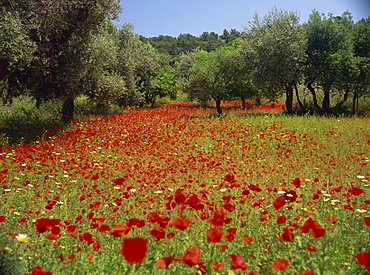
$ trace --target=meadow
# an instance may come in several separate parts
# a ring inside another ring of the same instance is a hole
[[[182,104],[149,109],[127,109],[122,114],[99,116],[87,121],[73,121],[69,127],[56,136],[44,136],[42,140],[29,144],[2,147],[0,154],[0,264],[3,274],[197,274],[317,274],[368,274],[370,270],[370,168],[370,117],[325,117],[311,116],[291,117],[280,114],[280,106],[276,105],[254,110],[226,109],[221,119],[214,115],[215,110]]]

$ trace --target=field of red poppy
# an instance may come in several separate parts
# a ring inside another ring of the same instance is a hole
[[[370,270],[370,163],[370,118],[289,117],[277,114],[260,115],[247,110],[228,109],[226,117],[216,118],[212,109],[182,106],[165,106],[154,109],[129,109],[118,115],[101,116],[86,122],[75,121],[70,129],[59,136],[34,144],[2,149],[0,156],[0,267],[15,264],[23,267],[23,273],[32,274],[288,274],[367,274]]]

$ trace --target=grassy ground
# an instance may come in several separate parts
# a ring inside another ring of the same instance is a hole
[[[119,115],[99,116],[89,121],[73,123],[63,134],[45,140],[34,146],[23,145],[0,154],[0,180],[2,187],[0,210],[1,241],[0,264],[23,268],[23,272],[29,272],[38,266],[55,274],[192,274],[197,272],[211,274],[281,274],[365,274],[370,267],[366,257],[370,257],[369,202],[369,183],[370,139],[369,118],[359,117],[326,118],[322,117],[285,117],[267,107],[263,110],[225,109],[226,116],[216,118],[214,109],[173,106],[153,109],[129,109]],[[5,248],[12,249],[13,258]]]

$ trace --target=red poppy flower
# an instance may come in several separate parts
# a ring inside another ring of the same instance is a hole
[[[224,175],[223,180],[230,183],[234,183],[236,182],[235,178],[233,174],[229,174],[225,176]]]
[[[185,217],[180,217],[182,218],[177,218],[172,221],[172,226],[180,230],[184,230],[188,228],[192,222],[192,221],[188,219]]]
[[[170,201],[171,202],[167,202],[165,205],[166,209],[169,210],[175,209],[175,208],[178,204],[176,202]]]
[[[83,234],[82,237],[82,241],[84,240],[89,245],[93,243],[94,242],[93,239],[93,235],[87,232]]]
[[[156,238],[157,242],[158,241],[162,239],[164,239],[165,235],[165,229],[162,227],[158,227],[150,230],[150,235]]]
[[[248,187],[250,190],[258,192],[261,192],[262,190],[258,185],[250,184]]]
[[[86,254],[86,257],[88,260],[92,260],[94,256],[90,254]]]
[[[223,205],[223,208],[229,212],[233,212],[235,210],[236,206],[236,205],[231,204],[227,203]]]
[[[357,260],[357,264],[365,266],[366,270],[370,272],[370,251],[368,252],[362,252],[357,254],[356,256]]]
[[[289,226],[287,226],[282,229],[283,230],[283,234],[280,236],[280,240],[286,242],[286,241],[293,242],[294,233],[294,229]]]
[[[199,264],[200,255],[200,251],[198,247],[196,246],[191,247],[187,248],[186,252],[183,254],[182,259],[184,263],[191,267]]]
[[[53,209],[53,208],[57,202],[58,201],[47,201],[47,206],[46,204],[45,208],[51,210],[49,209]]]
[[[315,275],[315,273],[311,270],[307,270],[301,275]]]
[[[330,215],[330,216],[325,217],[326,220],[334,224],[337,223],[336,218],[334,215]]]
[[[244,195],[249,195],[250,193],[251,192],[247,189],[243,190],[241,194]]]
[[[61,261],[61,262],[65,263],[66,261],[64,256],[62,252],[59,256],[59,257]]]
[[[230,242],[234,240],[236,235],[237,228],[230,228],[226,230],[228,233],[229,234],[225,236],[226,240]]]
[[[298,196],[296,192],[294,190],[290,190],[288,191],[284,194],[285,200],[291,202],[295,202]]]
[[[129,226],[125,224],[114,224],[114,228],[112,232],[111,233],[114,237],[118,237],[125,236],[129,233],[132,227]]]
[[[39,218],[41,219],[36,220],[34,224],[36,228],[39,233],[42,233],[50,229],[50,227],[53,227],[59,224],[61,220],[59,219],[43,218]]]
[[[217,262],[213,262],[212,265],[213,269],[217,272],[222,268],[224,267],[224,263],[223,262],[215,261]]]
[[[301,187],[300,186],[301,181],[300,178],[297,178],[293,180],[292,184],[297,188]]]
[[[131,226],[136,226],[140,228],[144,226],[145,226],[145,222],[146,221],[135,218],[131,218],[127,220],[126,223],[128,226],[133,227]]]
[[[0,216],[0,222],[4,222],[6,220],[6,216]]]
[[[101,246],[101,245],[100,241],[97,241],[93,244],[92,249],[94,251],[99,251],[99,250]]]
[[[49,240],[57,240],[61,237],[60,236],[59,234],[55,234],[51,233],[52,234],[47,235],[45,238]]]
[[[142,262],[146,256],[147,250],[148,241],[147,240],[143,238],[138,237],[136,238],[127,238],[123,240],[121,250],[122,253],[124,258],[128,263],[133,264],[138,264]]]
[[[365,217],[364,219],[364,223],[368,226],[370,226],[370,217]]]
[[[216,243],[220,242],[220,241],[222,237],[225,233],[220,231],[216,228],[213,228],[208,231],[206,237],[207,235],[207,241],[210,243]]]
[[[75,260],[76,258],[77,257],[73,254],[69,255],[67,258],[70,260]]]
[[[310,245],[306,245],[305,248],[309,251],[313,252],[317,252],[319,250],[314,246]]]
[[[248,269],[248,267],[244,261],[244,260],[241,255],[232,254],[230,255],[229,256],[232,264],[231,269],[236,270],[236,269],[240,269],[244,271],[244,270]]]
[[[252,243],[254,240],[254,238],[246,235],[243,235],[241,238],[248,243]]]
[[[224,224],[225,220],[225,216],[226,214],[224,209],[222,208],[213,212],[213,218],[208,221],[209,224],[216,226],[222,226]]]
[[[106,219],[105,217],[101,216],[97,217],[92,217],[92,219],[90,219],[94,222],[97,222],[104,223]]]
[[[70,233],[72,233],[76,230],[77,226],[75,225],[70,225],[66,227],[66,230]]]
[[[356,187],[353,187],[347,191],[351,192],[353,195],[360,195],[364,193],[364,190],[360,188]]]
[[[174,258],[171,255],[170,257],[166,257],[160,258],[156,261],[156,265],[157,267],[165,269],[166,268],[172,263]]]
[[[182,189],[177,189],[175,192],[174,196],[175,202],[179,204],[183,204],[186,200],[186,198],[182,191],[184,190]]]
[[[99,233],[100,232],[106,232],[111,230],[111,227],[109,225],[105,224],[104,224],[102,225],[98,228]]]
[[[287,217],[286,219],[285,215],[282,215],[278,217],[276,221],[276,223],[281,224],[285,223],[287,221]]]
[[[285,259],[278,259],[274,262],[275,263],[271,265],[271,268],[275,269],[279,271],[282,271],[287,269],[289,265],[288,261]]]
[[[225,251],[228,247],[228,245],[221,245],[218,249],[221,251]]]
[[[171,219],[168,217],[162,217],[162,212],[152,212],[148,213],[148,218],[149,222],[158,224],[159,225],[164,228],[166,227]]]
[[[272,204],[275,209],[277,210],[281,208],[285,205],[286,201],[284,196],[279,196],[281,197],[278,197],[274,200]]]
[[[125,179],[123,178],[116,178],[118,179],[114,179],[113,182],[114,185],[120,185],[124,183],[125,181]]]
[[[43,269],[39,266],[35,266],[37,267],[34,267],[31,273],[27,273],[26,275],[52,275],[55,273],[51,272],[43,271]]]
[[[313,238],[318,238],[322,236],[323,236],[326,231],[326,229],[316,221],[311,218],[310,218],[304,222],[302,227],[299,229],[304,233],[309,233],[307,232],[311,229],[312,231],[310,235]]]

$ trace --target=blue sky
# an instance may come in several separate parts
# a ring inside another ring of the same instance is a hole
[[[332,13],[335,15],[340,15],[345,11],[350,11],[355,21],[365,18],[370,17],[370,0],[121,0],[121,5],[124,9],[119,18],[118,24],[130,23],[134,25],[134,32],[147,37],[152,37],[160,35],[169,35],[175,37],[182,33],[189,33],[197,36],[201,35],[204,31],[222,33],[224,29],[235,29],[239,31],[243,31],[243,26],[248,26],[248,22],[252,20],[255,13],[262,17],[274,6],[280,9],[291,11],[298,11],[300,15],[302,23],[307,21],[309,14],[315,9],[322,13]]]

